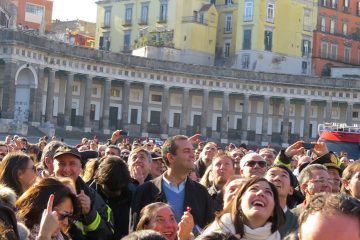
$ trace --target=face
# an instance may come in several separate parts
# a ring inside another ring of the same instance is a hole
[[[346,157],[342,157],[340,160],[341,162],[344,166],[345,167],[349,165],[349,159],[345,156]]]
[[[174,214],[170,208],[166,206],[162,206],[154,211],[154,213],[149,225],[149,229],[151,229],[161,233],[162,235],[166,237],[167,240],[175,240],[177,237],[177,223]]]
[[[23,191],[24,191],[30,187],[31,186],[32,186],[36,179],[37,175],[37,171],[32,160],[30,158],[27,163],[26,168],[19,170],[18,171],[18,179],[22,187]]]
[[[154,146],[154,144],[150,142],[148,142],[144,144],[143,147],[145,149],[150,152],[151,152]]]
[[[8,150],[6,146],[0,146],[0,160],[2,160],[8,152]]]
[[[268,220],[270,216],[272,216],[275,206],[274,195],[269,184],[264,181],[260,181],[250,186],[245,192],[242,197],[241,202],[241,208],[243,212],[244,216],[246,220],[245,221],[247,225],[253,228],[255,223],[258,227],[263,226]]]
[[[332,180],[332,186],[331,184],[332,191],[333,193],[337,193],[340,192],[340,188],[341,178],[339,174],[338,170],[337,170],[333,168],[328,168],[328,172],[330,177]]]
[[[232,200],[233,200],[236,194],[241,187],[246,181],[247,180],[240,178],[242,179],[236,179],[232,180],[229,184],[227,184],[224,190],[224,207]]]
[[[351,196],[352,196],[360,200],[360,171],[359,171],[355,173],[354,173],[350,180],[344,182],[345,186],[346,189],[350,192]]]
[[[113,155],[114,156],[119,156],[119,152],[118,149],[112,148],[106,148],[105,152],[105,156]]]
[[[217,148],[215,144],[207,144],[203,149],[204,155],[206,159],[212,159],[214,157],[217,152]]]
[[[265,175],[266,169],[266,161],[260,156],[255,155],[251,157],[240,171],[241,171],[242,176],[246,178],[250,178],[255,176],[262,177]]]
[[[280,197],[284,197],[286,198],[290,193],[290,196],[293,192],[293,187],[292,189],[289,173],[285,170],[281,168],[275,167],[273,167],[267,171],[265,178],[270,182],[274,184],[278,191]]]
[[[153,178],[160,176],[163,172],[164,167],[163,164],[162,160],[160,159],[158,159],[154,160],[154,158],[151,164],[151,174]]]
[[[317,212],[310,215],[300,227],[300,239],[303,240],[329,239],[346,240],[351,239],[356,240],[360,240],[360,235],[359,220],[353,217],[350,217],[343,214],[333,214],[325,215],[321,212]]]
[[[235,162],[235,163],[239,164],[240,162],[240,161],[244,155],[244,153],[240,150],[239,149],[234,151],[233,151],[231,155]]]
[[[232,159],[228,157],[224,156],[220,157],[218,157],[214,160],[212,164],[213,164],[212,170],[213,178],[215,185],[219,185],[216,187],[222,187],[230,177],[234,175],[234,168]]]
[[[148,155],[144,152],[140,151],[130,156],[128,161],[129,167],[129,169],[136,168],[140,168],[144,176],[146,176],[150,173],[151,163],[149,162]]]
[[[82,168],[80,159],[77,158],[77,157],[70,154],[65,154],[55,158],[53,163],[54,167],[54,172],[56,176],[65,177],[69,177],[75,181],[79,176]]]
[[[185,172],[190,173],[194,165],[195,157],[194,150],[192,145],[190,141],[186,140],[176,140],[175,143],[177,146],[176,154],[172,156],[169,152],[167,156],[170,163],[171,164],[172,164],[171,168],[184,171]]]
[[[318,169],[312,171],[312,176],[313,176],[305,185],[305,192],[306,194],[311,196],[315,194],[315,193],[324,192],[331,192],[331,188],[332,180],[326,170]]]
[[[61,230],[65,230],[69,225],[69,215],[70,217],[73,213],[73,206],[72,202],[70,198],[65,198],[62,202],[54,207],[54,211],[56,211],[58,215],[59,225],[59,226],[58,230],[53,233],[52,236],[57,236],[60,232]]]
[[[259,155],[265,159],[266,161],[268,166],[274,165],[273,164],[276,156],[275,155],[272,151],[268,150],[266,151],[262,151]]]

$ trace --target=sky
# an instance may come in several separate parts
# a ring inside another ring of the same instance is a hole
[[[96,22],[96,6],[98,6],[94,3],[98,0],[53,0],[53,12],[52,16],[53,20],[57,19],[62,20],[73,20],[78,19],[92,22]]]

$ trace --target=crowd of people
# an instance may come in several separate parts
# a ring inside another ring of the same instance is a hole
[[[32,144],[25,137],[8,136],[0,146],[0,239],[60,240],[65,239],[129,240],[136,239],[160,240],[223,239],[269,240],[288,239],[360,239],[360,161],[349,162],[344,151],[338,154],[331,152],[323,142],[314,142],[310,150],[304,148],[304,141],[298,141],[278,152],[269,146],[251,151],[245,144],[237,145],[230,143],[223,148],[214,142],[203,142],[200,133],[190,137],[179,135],[170,137],[160,146],[154,141],[148,139],[129,141],[124,131],[116,129],[106,143],[101,143],[96,139],[83,138],[77,146],[71,146],[55,139],[40,138],[38,143]]]

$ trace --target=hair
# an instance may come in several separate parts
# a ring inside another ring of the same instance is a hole
[[[220,222],[220,218],[226,213],[230,213],[233,222],[235,227],[235,234],[239,234],[241,238],[244,237],[244,215],[241,208],[241,204],[242,198],[248,188],[255,184],[259,182],[264,182],[268,183],[272,191],[275,205],[274,204],[273,215],[267,221],[272,223],[271,230],[272,234],[273,233],[278,230],[281,225],[285,223],[285,215],[280,205],[277,190],[275,186],[264,178],[254,177],[247,181],[244,185],[242,185],[235,197],[232,203],[226,206],[224,210],[220,212],[220,214],[216,216],[216,221]]]
[[[233,168],[234,166],[234,159],[230,156],[224,153],[225,152],[222,152],[218,153],[213,157],[212,162],[211,164],[213,165],[215,161],[215,160],[220,159],[227,158],[231,160]]]
[[[301,235],[301,228],[302,224],[306,221],[309,216],[317,212],[321,212],[323,214],[328,216],[335,215],[345,215],[357,219],[360,228],[360,201],[350,196],[345,194],[323,193],[316,193],[311,199],[309,203],[301,214],[299,218],[299,232]]]
[[[29,145],[27,149],[27,153],[28,155],[33,154],[34,154],[34,156],[30,156],[34,163],[38,163],[39,161],[39,154],[41,158],[40,152],[41,154],[41,151],[38,145],[36,144],[29,144]]]
[[[54,194],[54,200],[53,205],[54,207],[58,205],[63,202],[67,197],[72,201],[75,217],[79,212],[79,205],[76,196],[72,193],[70,189],[60,181],[55,178],[48,177],[50,178],[43,178],[38,181],[20,196],[20,198],[16,202],[16,206],[18,210],[17,214],[20,219],[23,220],[26,226],[31,229],[35,225],[40,223],[42,215],[43,210],[46,209],[49,197],[52,194]]]
[[[166,140],[162,147],[162,155],[163,161],[168,168],[169,166],[169,162],[167,158],[167,153],[169,153],[173,155],[176,155],[176,152],[178,148],[176,141],[183,140],[188,140],[188,137],[184,135],[175,135],[177,136],[170,137]]]
[[[96,172],[99,166],[100,162],[99,160],[95,159],[91,159],[87,161],[85,165],[83,177],[82,177],[85,182],[91,182],[94,178],[96,174]]]
[[[276,157],[277,153],[275,149],[267,147],[263,148],[262,147],[259,151],[259,155],[260,154],[263,152],[270,152],[275,155],[273,156]]]
[[[212,165],[209,165],[206,169],[204,173],[199,182],[202,185],[206,188],[210,188],[211,187],[213,183],[212,179],[209,178],[212,176]]]
[[[0,167],[0,182],[11,188],[15,191],[18,196],[21,195],[22,191],[22,187],[20,182],[18,178],[18,171],[21,170],[25,170],[27,167],[29,161],[31,161],[30,157],[22,152],[18,151],[18,152],[9,153],[5,156],[1,162]]]
[[[118,190],[126,188],[130,181],[130,173],[128,169],[127,165],[120,157],[116,156],[108,156],[101,159],[95,178],[95,179],[98,184],[106,185],[109,190]]]
[[[172,212],[173,210],[169,204],[161,202],[156,202],[147,205],[144,207],[142,209],[140,213],[140,219],[136,227],[136,230],[141,230],[146,229],[146,226],[149,225],[151,221],[154,216],[154,212],[158,209],[162,207],[167,207],[171,209]]]
[[[43,169],[47,169],[47,167],[45,163],[45,158],[47,157],[53,159],[54,156],[56,151],[59,147],[64,146],[64,143],[57,141],[52,141],[46,145],[42,152],[41,158],[40,161],[41,166]]]
[[[355,161],[347,166],[344,170],[342,174],[342,178],[343,182],[348,182],[356,172],[360,172],[360,161]],[[344,183],[343,183],[341,188],[341,192],[343,192],[347,194],[351,195],[350,191],[345,188]]]
[[[108,149],[113,149],[117,150],[118,154],[117,156],[119,156],[121,152],[120,148],[115,145],[108,145],[105,150],[106,152],[106,149],[110,148]]]
[[[228,233],[212,232],[208,234],[203,236],[201,235],[196,239],[200,240],[238,240],[238,238],[232,234],[230,233]]]
[[[151,153],[143,148],[141,147],[137,147],[139,148],[136,148],[130,152],[128,159],[128,162],[132,157],[132,156],[139,153],[140,152],[146,153],[145,154],[147,157],[149,162],[151,163],[152,161]]]
[[[302,170],[298,178],[300,186],[308,181],[312,178],[312,171],[317,170],[323,170],[327,171],[327,169],[324,165],[318,164],[313,164],[309,165]],[[301,188],[301,190],[304,195],[304,192]]]
[[[17,196],[14,190],[9,187],[6,186],[2,184],[0,184],[0,203],[3,204],[12,209],[14,209]]]
[[[158,232],[153,230],[148,229],[146,230],[140,230],[133,232],[126,236],[121,239],[122,240],[166,240],[166,239],[162,234]]]

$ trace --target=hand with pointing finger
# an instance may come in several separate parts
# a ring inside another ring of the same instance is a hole
[[[53,208],[54,194],[51,194],[48,201],[47,207],[43,212],[41,220],[39,233],[37,239],[48,239],[50,240],[52,236],[53,235],[58,231],[60,227],[57,212],[52,210],[54,209]]]

